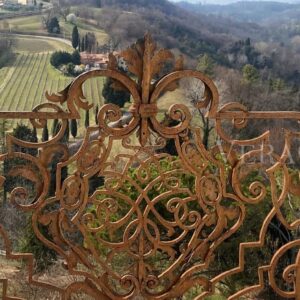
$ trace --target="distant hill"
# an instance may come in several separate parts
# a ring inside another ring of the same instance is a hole
[[[238,22],[217,16],[208,16],[204,14],[195,14],[166,0],[101,0],[103,12],[97,21],[103,25],[103,29],[109,33],[112,38],[118,39],[125,43],[131,43],[146,32],[150,31],[155,38],[163,45],[172,49],[176,49],[194,59],[204,53],[208,53],[217,61],[221,63],[227,63],[224,54],[231,44],[249,37],[253,39],[263,35],[263,29],[257,25]]]
[[[152,1],[146,0],[102,0],[101,2],[102,6],[113,6],[126,9],[140,8],[144,8],[149,9],[149,8],[158,10],[164,12],[168,14],[175,14],[179,13],[178,7],[175,5],[166,0],[150,0]]]
[[[216,15],[221,16],[225,18],[229,18],[236,21],[245,22],[251,22],[262,23],[267,22],[281,18],[290,18],[288,17],[299,18],[300,16],[300,4],[296,4],[284,3],[272,1],[242,1],[226,5],[202,4],[201,3],[195,4],[185,1],[176,3],[178,6],[184,9],[194,13],[209,15]]]
[[[203,3],[207,4],[211,4],[226,5],[238,2],[241,2],[241,0],[186,0],[185,2],[196,4]],[[300,4],[300,0],[243,0],[245,1],[252,2],[256,2],[260,1],[261,2],[265,2],[269,1],[270,2],[289,3],[296,4]],[[182,2],[182,0],[169,0],[172,2],[176,3],[178,2]]]

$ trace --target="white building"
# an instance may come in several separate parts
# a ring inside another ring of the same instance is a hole
[[[34,0],[17,0],[18,4],[30,6],[34,5]]]
[[[20,4],[18,5],[33,6],[34,4],[34,0],[4,0],[4,4],[8,4],[7,5],[11,4],[15,5]]]

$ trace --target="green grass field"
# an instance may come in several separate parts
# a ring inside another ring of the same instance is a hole
[[[0,21],[0,28],[5,28],[8,30],[17,31],[26,34],[26,33],[43,34],[47,33],[47,32],[43,25],[42,20],[42,15],[34,15],[36,16],[20,17]],[[108,35],[102,30],[90,24],[85,23],[83,19],[78,18],[76,24],[78,27],[80,36],[84,36],[88,32],[93,32],[95,35],[98,43],[101,45],[106,43],[108,39]],[[58,21],[60,22],[61,32],[62,37],[70,39],[74,25],[70,23],[66,22],[62,18]]]
[[[19,36],[16,40],[15,47],[15,52],[20,53],[25,52],[36,53],[47,52],[51,52],[55,51],[59,49],[71,52],[73,51],[73,48],[65,43],[55,40],[30,37],[31,38]]]
[[[5,28],[5,26],[7,26],[12,30],[13,30],[26,33],[26,32],[45,33],[45,29],[43,27],[42,20],[40,15],[34,15],[36,16],[20,17],[11,19],[3,20],[0,21],[0,28]]]

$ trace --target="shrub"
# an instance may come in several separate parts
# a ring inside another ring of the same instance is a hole
[[[128,196],[132,201],[136,201],[140,195],[140,192],[132,182],[136,182],[142,189],[146,187],[148,183],[154,180],[159,176],[161,171],[166,172],[171,172],[178,161],[176,156],[168,156],[170,157],[160,159],[157,166],[154,162],[150,167],[147,174],[137,168],[132,167],[128,169],[128,176],[131,180],[125,180],[118,190],[118,194],[122,194]],[[193,192],[195,191],[195,176],[187,173],[179,173],[170,178],[169,184],[173,184],[177,179],[180,183],[179,185],[182,190],[175,195],[179,198],[185,199],[188,196],[187,189]],[[125,201],[121,198],[113,197],[118,210],[106,216],[111,221],[119,220],[125,216],[132,207]],[[155,208],[160,215],[165,219],[171,222],[175,216],[166,208],[166,206],[169,200],[174,197],[174,193],[172,196],[163,199],[155,204]],[[110,240],[110,232],[103,230],[94,236],[90,235],[88,238],[93,242],[96,249],[101,253],[106,250],[97,241],[97,237]],[[159,189],[155,186],[149,190],[147,195],[150,199],[154,199],[168,190],[168,186],[163,183]],[[95,216],[93,223],[88,224],[92,227],[97,227],[101,222],[101,216],[97,215],[97,207],[91,205],[89,212]],[[107,186],[103,185],[98,187],[99,193],[97,200],[99,202],[107,198],[105,191]],[[200,207],[196,201],[192,201],[187,204],[190,209],[200,211]],[[114,231],[113,235],[116,240],[121,239],[124,233],[121,227],[120,229]],[[161,226],[154,215],[149,214],[149,218],[151,218],[153,222],[157,224],[161,231],[161,232],[165,232],[163,226]],[[118,179],[111,181],[111,187],[118,183]],[[140,182],[139,177],[147,178],[146,182]],[[145,208],[145,203],[141,203],[141,209]],[[103,178],[99,176],[102,180],[103,183]]]
[[[102,92],[102,96],[104,97],[105,101],[105,103],[112,103],[119,106],[120,107],[124,107],[125,103],[130,101],[130,93],[126,90],[115,86],[115,82],[111,78],[107,78],[104,85]]]
[[[35,259],[35,270],[39,272],[43,271],[57,260],[57,255],[55,251],[49,248],[40,241],[36,236],[31,223],[30,219],[29,217],[27,222],[25,234],[19,243],[19,250],[24,253],[32,253]],[[42,235],[48,236],[48,232],[47,227],[38,229],[44,234]]]
[[[140,194],[140,190],[136,186],[142,189],[150,186],[148,182],[153,182],[162,172],[172,174],[172,181],[168,181],[168,177],[164,178],[169,185],[178,184],[182,191],[178,191],[178,194],[163,198],[154,204],[155,209],[162,218],[170,222],[174,221],[174,213],[167,209],[167,203],[173,198],[185,199],[189,194],[188,189],[191,193],[195,193],[195,176],[186,172],[171,173],[177,161],[176,155],[168,158],[163,158],[158,162],[151,165],[147,171],[140,168],[129,168],[127,171],[128,179],[122,181],[117,178],[115,180],[111,179],[109,186],[113,187],[118,186],[118,190],[110,204],[118,209],[102,212],[95,206],[91,206],[88,211],[96,218],[90,218],[89,226],[96,228],[103,224],[104,217],[106,222],[115,222],[126,216],[133,206],[117,195],[125,195],[134,203],[138,198]],[[213,275],[215,276],[235,266],[239,258],[239,247],[242,242],[254,241],[258,238],[263,221],[272,208],[271,189],[270,184],[258,170],[254,170],[248,174],[241,182],[241,188],[244,195],[250,195],[249,186],[254,182],[262,182],[266,187],[267,194],[262,201],[256,205],[250,204],[245,204],[246,208],[246,215],[243,224],[238,231],[228,238],[216,249],[215,254],[217,259],[211,262],[210,268]],[[266,234],[266,246],[258,249],[252,249],[251,256],[251,263],[255,266],[265,265],[272,257],[273,245],[282,246],[280,233],[287,237],[292,233],[283,227],[278,218],[274,217]],[[229,277],[224,279],[221,286],[223,294],[228,296],[239,290],[240,286],[251,285],[255,279],[257,274],[257,267],[246,266],[244,272],[233,278]],[[106,249],[99,243],[99,239],[110,241],[122,241],[124,233],[123,227],[116,230],[103,229],[95,234],[87,237],[101,254],[105,254]],[[147,197],[151,200],[170,190],[170,187],[164,183],[157,183],[157,185],[147,191]],[[163,226],[158,223],[155,214],[149,214],[148,218],[157,225],[159,231],[164,237],[164,242],[167,242],[169,238]],[[106,184],[98,187],[97,203],[104,201],[107,197]],[[232,209],[236,208],[236,204],[225,197],[221,201],[221,205],[225,208]],[[202,210],[199,206],[198,201],[191,201],[187,203],[188,210],[201,212]],[[236,222],[236,219],[227,218],[226,230]],[[207,226],[203,232],[211,232],[216,225],[212,224]],[[182,241],[182,245],[189,242],[190,235],[187,235],[185,240]],[[146,203],[142,202],[139,205],[142,212],[145,207]],[[214,166],[209,164],[208,168],[210,172],[214,172]],[[282,174],[276,174],[280,182]],[[229,165],[225,164],[228,171],[232,168]],[[179,249],[174,249],[179,255],[180,253]],[[145,182],[139,178],[146,179]],[[230,175],[230,171],[226,176]]]
[[[80,65],[81,63],[81,59],[80,54],[78,50],[75,50],[72,54],[72,61],[74,65]]]
[[[61,65],[63,64],[67,64],[71,62],[72,62],[72,55],[70,53],[63,51],[57,51],[52,54],[50,61],[51,65],[52,65],[57,68]]]
[[[18,240],[18,249],[22,252],[27,253],[31,253],[34,255],[37,271],[42,271],[56,260],[56,252],[50,249],[41,242],[35,235],[32,225],[30,214],[26,222],[25,229],[21,239]],[[33,182],[21,176],[9,176],[10,172],[18,168],[24,168],[24,166],[28,166],[34,169],[34,165],[29,165],[25,159],[21,158],[13,158],[4,162],[4,174],[8,174],[5,181],[4,186],[5,193],[10,192],[16,187],[24,187],[29,193],[29,198],[31,199],[35,193],[35,188]],[[35,129],[31,129],[27,126],[23,124],[18,124],[16,128],[13,131],[12,135],[15,137],[28,142],[37,142],[37,139]],[[18,146],[14,146],[14,151],[28,154],[34,157],[38,154],[36,149],[25,148]],[[48,231],[46,227],[39,226],[39,230],[46,236],[48,235]]]
[[[53,53],[50,60],[51,66],[52,64],[55,68],[59,68],[59,66],[63,65],[67,65],[70,63],[72,63],[74,65],[79,65],[80,63],[80,55],[78,51],[76,49],[72,54],[65,51],[58,51]]]
[[[49,33],[53,33],[58,34],[60,33],[60,27],[59,22],[57,18],[58,17],[54,17],[52,18],[51,18],[49,22],[47,24],[47,29]]]
[[[72,75],[73,73],[74,75],[74,71],[75,65],[71,62],[72,63],[68,63],[67,66],[67,70],[68,74]]]
[[[74,74],[77,75],[83,73],[85,70],[85,66],[83,65],[76,65],[74,69]]]

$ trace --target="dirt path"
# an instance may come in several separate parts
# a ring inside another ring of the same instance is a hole
[[[69,46],[73,46],[72,45],[71,41],[63,38],[54,37],[39,35],[21,34],[8,33],[0,32],[0,36],[3,35],[8,35],[16,37],[31,38],[38,39],[49,40],[56,41],[64,43]]]

